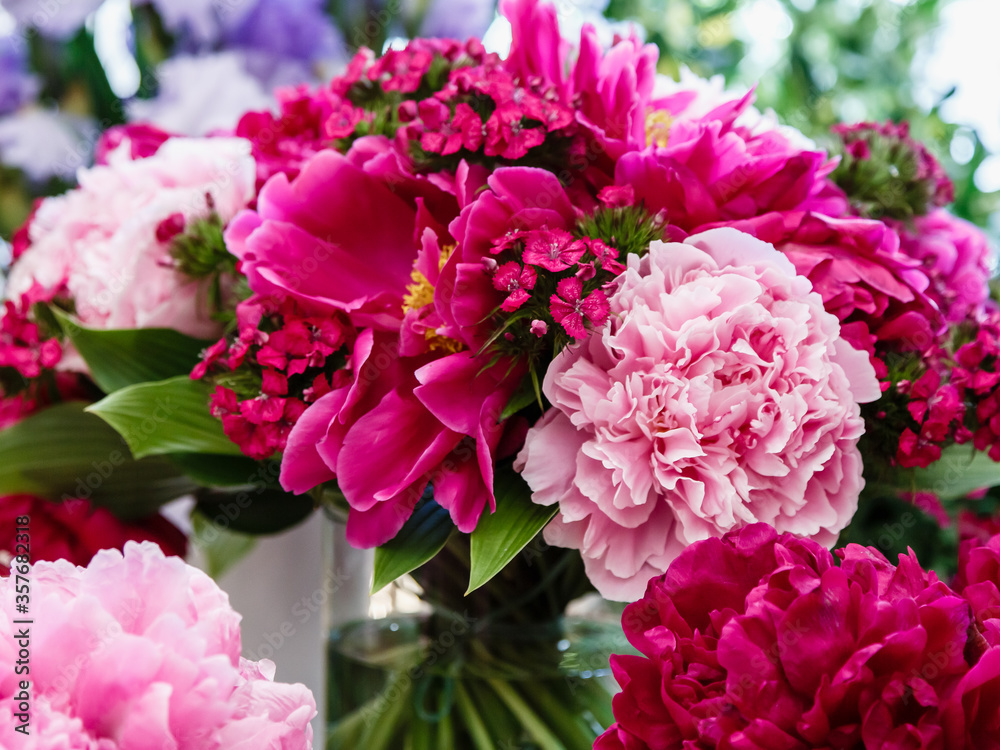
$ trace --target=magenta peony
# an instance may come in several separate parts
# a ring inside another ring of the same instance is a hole
[[[633,256],[611,299],[611,320],[582,345],[565,349],[546,372],[543,389],[553,406],[530,431],[516,465],[532,489],[534,503],[559,506],[559,512],[544,532],[549,544],[580,549],[591,580],[605,597],[626,601],[638,598],[650,576],[661,573],[687,545],[760,520],[829,545],[852,518],[863,483],[857,441],[864,430],[858,403],[876,399],[880,391],[867,357],[841,340],[836,318],[827,312],[806,278],[796,276],[791,263],[769,245],[729,228],[696,235],[681,244],[653,243],[643,259]]]
[[[896,222],[901,239],[900,249],[903,254],[921,263],[931,282],[926,294],[936,302],[948,323],[957,323],[981,313],[989,296],[989,281],[993,271],[994,255],[983,232],[973,225],[938,208],[927,215],[914,218],[911,227],[901,222]]]
[[[649,121],[651,144],[645,150],[628,152],[618,160],[615,169],[615,184],[634,186],[636,198],[652,211],[664,211],[674,236],[700,231],[712,225],[750,219],[766,213],[805,210],[836,214],[847,207],[844,200],[825,178],[835,165],[823,151],[803,149],[800,140],[792,141],[784,131],[753,117],[752,94],[726,102],[700,117],[687,116],[686,109],[696,107],[691,98],[699,92],[681,92],[660,100]]]
[[[85,569],[65,562],[35,564],[31,570],[30,637],[31,723],[28,737],[15,731],[19,677],[8,667],[0,678],[0,747],[16,750],[129,750],[171,748],[178,750],[309,750],[313,736],[309,722],[316,712],[314,698],[305,686],[273,683],[274,665],[270,661],[252,662],[240,658],[239,615],[231,609],[227,596],[208,576],[176,558],[167,558],[154,543],[127,543],[124,553],[104,550]],[[13,665],[18,653],[17,628],[7,616],[0,623],[0,664]],[[0,590],[4,613],[14,612],[15,579],[2,578]]]
[[[193,336],[208,336],[219,333],[206,300],[207,283],[193,280],[174,269],[167,242],[175,233],[161,231],[166,221],[180,231],[193,220],[206,218],[214,211],[225,224],[254,196],[255,169],[249,142],[239,139],[169,139],[150,157],[133,160],[135,151],[129,137],[124,137],[115,150],[107,154],[108,164],[80,171],[80,187],[62,196],[44,199],[27,229],[30,245],[22,251],[10,274],[7,296],[16,300],[36,286],[47,291],[45,298],[69,297],[81,322],[95,328],[171,327]]]
[[[778,534],[770,527],[759,524],[690,546],[663,576],[650,581],[644,597],[624,610],[623,625],[629,640],[644,656],[612,656],[612,668],[624,691],[613,699],[617,722],[594,744],[597,750],[663,750],[695,748],[738,750],[837,748],[955,750],[997,747],[1000,650],[983,638],[969,602],[922,568],[913,555],[900,555],[898,568],[872,548],[851,545],[836,552],[840,560],[814,542]],[[974,576],[985,568],[985,557],[970,565]],[[995,581],[997,555],[993,552],[989,570]]]

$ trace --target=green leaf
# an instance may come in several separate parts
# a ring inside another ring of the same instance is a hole
[[[533,503],[530,498],[530,490],[520,475],[515,472],[510,463],[496,466],[494,485],[496,501],[496,513],[484,513],[471,536],[471,559],[470,582],[467,594],[482,586],[504,568],[545,526],[557,512],[557,506],[543,506]]]
[[[181,375],[188,375],[199,360],[201,352],[212,343],[189,337],[174,330],[156,328],[140,329],[96,330],[84,327],[69,315],[55,308],[50,308],[67,336],[89,367],[92,377],[101,389],[110,393],[134,384],[163,380]]]
[[[239,487],[262,484],[269,487],[277,488],[281,462],[271,460],[259,462],[246,456],[194,453],[178,453],[169,455],[170,460],[178,466],[185,474],[205,487]]]
[[[505,420],[527,407],[541,402],[538,395],[536,395],[535,384],[531,376],[525,376],[519,386],[506,405],[501,415],[500,420]]]
[[[106,423],[84,411],[85,403],[69,402],[47,408],[0,432],[0,494],[31,493],[53,500],[87,499],[125,519],[142,517],[157,510],[161,505],[194,490],[196,486],[166,459],[157,458],[135,461],[120,435]]]
[[[440,552],[455,528],[447,511],[430,498],[425,498],[418,503],[413,513],[395,537],[375,550],[372,594],[399,577],[421,566]]]
[[[190,542],[204,557],[207,574],[216,579],[249,553],[256,544],[256,537],[233,531],[215,523],[196,510],[192,514],[193,534]]]
[[[293,495],[278,489],[269,488],[265,483],[227,491],[207,491],[199,494],[197,509],[217,524],[235,531],[253,534],[268,534],[280,532],[299,523],[311,514],[316,507],[310,495]]]
[[[110,394],[86,410],[104,419],[123,436],[136,458],[173,453],[211,453],[229,455],[242,455],[240,449],[225,436],[221,423],[209,411],[210,385],[201,381],[194,381],[185,375],[158,382],[132,385]]]
[[[942,457],[927,468],[914,470],[910,476],[903,472],[900,477],[900,488],[904,490],[930,491],[936,494],[943,500],[952,500],[961,498],[978,489],[1000,485],[1000,464],[994,461],[984,452],[974,451],[970,445],[954,445],[942,451]],[[912,484],[908,481],[912,476]]]

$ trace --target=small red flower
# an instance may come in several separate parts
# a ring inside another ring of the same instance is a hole
[[[583,282],[579,278],[571,277],[560,281],[557,286],[557,293],[550,298],[550,309],[554,320],[562,326],[571,337],[580,340],[587,336],[584,319],[589,320],[592,326],[600,326],[607,320],[610,310],[607,298],[600,290],[595,290],[582,299]]]
[[[530,299],[530,290],[534,288],[537,278],[536,272],[530,267],[521,267],[515,260],[501,265],[493,279],[493,286],[498,290],[508,292],[508,296],[501,305],[501,309],[507,312],[513,312]]]
[[[575,240],[571,234],[562,230],[537,230],[529,233],[525,239],[525,250],[522,258],[526,264],[541,266],[549,271],[558,272],[566,269],[578,262],[586,250],[586,246],[583,241]]]

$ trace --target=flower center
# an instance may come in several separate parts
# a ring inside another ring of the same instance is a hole
[[[667,147],[669,139],[669,132],[672,122],[672,118],[668,112],[661,110],[648,109],[646,114],[645,123],[646,136],[647,144],[654,144],[659,147]]]

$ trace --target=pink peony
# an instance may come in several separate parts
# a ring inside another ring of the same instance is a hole
[[[133,146],[127,137],[108,156],[108,164],[80,171],[80,187],[62,196],[45,199],[36,212],[29,228],[30,245],[21,255],[11,271],[7,295],[15,300],[37,285],[53,294],[70,297],[81,321],[88,326],[103,328],[170,327],[194,336],[207,337],[218,333],[218,324],[211,319],[206,296],[208,282],[195,282],[173,269],[166,239],[156,231],[166,219],[189,221],[208,217],[213,207],[225,224],[253,197],[255,169],[248,142],[240,139],[169,139],[150,157],[133,160]]]
[[[663,210],[675,235],[696,232],[711,225],[749,219],[773,211],[811,210],[836,214],[847,208],[841,194],[824,179],[835,166],[822,151],[805,149],[800,142],[791,140],[782,130],[751,121],[753,127],[743,124],[751,110],[752,93],[727,102],[701,117],[680,116],[693,102],[679,94],[664,99],[650,117],[660,116],[668,123],[657,127],[655,119],[650,122],[651,143],[645,149],[624,154],[615,167],[615,184],[633,186],[636,198],[653,212]]]
[[[843,335],[857,348],[873,351],[872,337],[882,342],[892,342],[902,350],[923,350],[935,342],[942,323],[940,314],[928,293],[929,280],[917,261],[900,250],[900,236],[882,221],[851,217],[835,218],[802,211],[769,213],[748,221],[734,223],[735,227],[775,246],[791,260],[799,274],[806,276],[823,299],[826,309],[836,315],[844,327]]]
[[[402,305],[419,246],[416,238],[418,197],[424,204],[455,203],[445,193],[421,180],[407,178],[396,169],[397,155],[390,152],[385,138],[362,139],[346,157],[330,149],[313,156],[294,180],[277,173],[260,192],[257,210],[242,212],[225,233],[228,247],[240,258],[251,289],[261,296],[291,297],[306,308],[318,311],[344,311],[355,325],[370,325],[382,329],[397,330],[402,316]],[[456,207],[442,219],[448,221],[458,211]]]
[[[273,682],[274,664],[266,660],[255,663],[240,658],[239,615],[231,609],[227,595],[205,574],[164,553],[153,543],[128,543],[123,554],[113,550],[99,553],[86,569],[64,562],[33,564],[31,571],[30,633],[31,725],[28,737],[15,731],[20,678],[8,667],[0,678],[0,746],[14,750],[182,748],[186,750],[308,750],[313,736],[309,722],[316,712],[314,697],[306,687]],[[0,623],[0,663],[13,664],[18,655],[17,627],[7,616]],[[4,612],[14,612],[15,579],[2,578],[0,589]]]
[[[641,148],[645,141],[645,119],[655,80],[657,50],[653,44],[643,44],[633,31],[627,38],[617,38],[610,49],[604,50],[593,25],[585,24],[581,32],[578,49],[574,51],[560,33],[556,6],[528,0],[503,0],[500,4],[501,13],[511,22],[513,42],[504,67],[520,80],[539,81],[564,102],[575,101],[576,119],[592,133],[601,150],[616,158],[628,149]]]
[[[959,750],[997,747],[999,650],[988,645],[980,636],[968,601],[921,568],[911,552],[894,566],[874,549],[852,545],[837,551],[840,562],[814,542],[777,533],[762,523],[690,546],[663,576],[650,581],[644,597],[624,610],[623,625],[630,641],[644,656],[612,656],[612,667],[623,690],[613,701],[617,722],[595,743],[596,750],[667,750],[687,748],[738,750],[837,748]]]
[[[128,144],[128,152],[133,160],[138,160],[154,155],[165,142],[175,136],[151,124],[143,123],[134,123],[126,125],[119,125],[113,126],[102,133],[95,147],[95,163],[99,165],[107,165],[115,152],[124,142]]]
[[[466,350],[443,356],[400,357],[398,337],[369,329],[359,334],[351,360],[353,375],[350,384],[333,390],[308,407],[289,434],[282,463],[281,482],[286,489],[300,494],[334,477],[351,507],[346,530],[348,542],[359,547],[375,547],[394,537],[406,521],[429,483],[433,483],[435,500],[448,510],[460,530],[471,533],[485,509],[494,510],[493,464],[507,425],[498,419],[524,371],[518,367],[509,375],[504,364],[483,371],[484,362]]]
[[[947,321],[951,323],[961,322],[981,312],[989,294],[988,282],[992,274],[993,253],[983,232],[972,224],[953,216],[944,210],[938,209],[927,215],[913,218],[912,228],[901,222],[894,222],[901,237],[900,250],[902,254],[920,263],[931,282],[927,294],[938,306]]]
[[[129,522],[121,521],[105,508],[92,506],[87,500],[77,499],[54,502],[32,495],[20,494],[0,496],[0,575],[7,575],[14,550],[19,517],[28,516],[31,520],[31,543],[32,561],[65,559],[77,565],[86,565],[102,549],[122,549],[129,540],[156,542],[167,554],[182,556],[186,554],[187,540],[183,533],[159,513]]]
[[[544,534],[549,544],[580,549],[591,581],[605,597],[628,601],[640,595],[648,577],[661,573],[687,545],[760,520],[829,545],[852,518],[863,483],[857,441],[864,430],[858,403],[875,400],[881,394],[867,357],[840,340],[838,320],[824,310],[821,299],[783,256],[768,245],[733,229],[716,229],[675,244],[654,242],[643,259],[633,256],[611,299],[610,321],[582,345],[565,349],[546,372],[543,389],[553,406],[531,430],[516,465],[532,489],[536,504],[559,504],[559,512]]]

